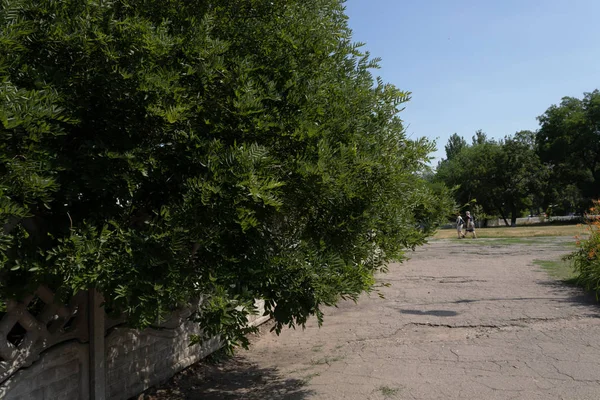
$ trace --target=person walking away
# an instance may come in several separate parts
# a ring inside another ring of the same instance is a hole
[[[474,221],[468,210],[466,213],[466,232],[471,232],[472,234],[472,238],[476,238],[475,228],[474,223]]]
[[[457,213],[456,225],[457,233],[459,239],[464,238],[465,236],[462,231],[465,223],[460,213]]]

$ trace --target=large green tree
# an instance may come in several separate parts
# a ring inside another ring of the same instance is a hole
[[[499,215],[497,189],[490,177],[494,174],[496,155],[500,149],[496,142],[487,140],[478,144],[466,145],[450,159],[442,161],[436,170],[436,179],[444,183],[449,187],[454,188],[454,194],[455,200],[459,205],[468,207],[475,200],[484,213],[490,215]],[[478,214],[478,218],[484,217]]]
[[[503,218],[509,212],[511,220],[511,226],[515,226],[517,218],[521,216],[522,212],[540,206],[548,176],[548,169],[541,162],[535,151],[535,134],[530,131],[521,131],[512,136],[508,136],[500,144],[501,150],[496,161],[496,168],[494,174],[494,184],[498,186],[498,195],[503,205],[501,209]]]
[[[543,115],[539,117],[540,127],[536,136],[537,148],[540,158],[551,168],[548,195],[545,201],[549,204],[555,203],[566,211],[585,210],[592,200],[600,197],[600,91],[596,90],[589,93],[585,93],[582,99],[571,97],[564,97],[560,104],[549,107]]]
[[[397,114],[410,95],[373,77],[369,71],[378,64],[353,43],[341,0],[217,0],[213,1],[157,0],[6,0],[0,8],[0,218],[5,226],[0,236],[0,297],[4,298],[31,290],[42,281],[66,296],[81,289],[96,287],[105,294],[107,310],[126,312],[132,324],[145,327],[173,309],[202,297],[202,311],[196,316],[208,336],[219,332],[230,345],[245,332],[242,321],[254,298],[263,298],[278,327],[304,323],[311,314],[321,318],[321,307],[373,289],[375,272],[384,268],[389,259],[401,260],[406,249],[422,244],[448,210],[449,202],[444,196],[434,196],[421,177],[432,145],[425,140],[408,140]]]

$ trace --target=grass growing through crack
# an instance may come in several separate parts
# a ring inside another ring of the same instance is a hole
[[[307,384],[314,378],[320,376],[320,373],[312,373],[302,378],[302,382],[305,384]]]
[[[384,397],[384,398],[388,398],[395,397],[398,393],[401,390],[398,388],[393,388],[386,386],[382,386],[377,389],[381,392]]]
[[[323,345],[321,344],[317,345],[315,345],[312,349],[313,352],[321,352],[323,347]]]
[[[309,367],[304,367],[293,370],[288,373],[293,374],[294,374],[306,372],[311,370],[312,368],[313,370],[313,366],[307,366]]]
[[[311,361],[311,364],[314,365],[319,365],[330,364],[334,362],[339,361],[344,359],[344,356],[338,356],[334,357],[326,357],[316,360]]]

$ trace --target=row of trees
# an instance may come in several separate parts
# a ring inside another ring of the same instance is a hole
[[[456,133],[451,136],[445,148],[447,157],[439,163],[433,179],[455,189],[455,200],[460,204],[471,204],[475,202],[482,212],[480,218],[488,216],[500,217],[513,225],[522,214],[542,210],[549,213],[583,213],[600,194],[600,91],[596,90],[590,93],[585,93],[582,99],[567,97],[563,98],[560,104],[549,107],[543,115],[538,118],[541,127],[536,132],[522,131],[501,140],[490,139],[481,131],[476,132],[470,143]]]
[[[397,114],[410,95],[370,75],[377,62],[352,42],[342,0],[215,0],[210,2],[149,0],[107,1],[82,0],[7,0],[0,9],[0,224],[0,299],[17,297],[44,282],[65,298],[80,290],[95,287],[105,295],[107,310],[126,314],[134,326],[148,326],[175,308],[202,297],[202,311],[195,316],[208,336],[218,334],[231,345],[244,338],[246,317],[256,297],[265,299],[267,311],[281,328],[286,325],[303,324],[310,315],[321,317],[321,308],[374,289],[374,275],[391,259],[401,260],[406,249],[422,244],[452,207],[443,191],[435,193],[422,178],[432,143],[407,138]]]

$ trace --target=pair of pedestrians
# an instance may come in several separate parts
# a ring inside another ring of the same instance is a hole
[[[466,211],[465,218],[466,222],[458,212],[457,217],[456,223],[457,229],[457,234],[459,239],[467,237],[463,232],[463,228],[466,224],[466,233],[472,233],[472,238],[476,238],[475,228],[473,219],[469,211]]]

